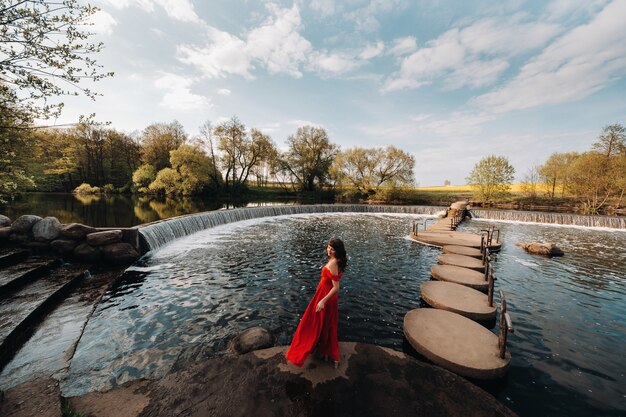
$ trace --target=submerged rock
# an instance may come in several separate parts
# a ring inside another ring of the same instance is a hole
[[[38,216],[34,215],[22,215],[11,224],[11,228],[13,232],[20,234],[26,234],[30,232],[33,227],[35,223],[39,222],[42,218]]]
[[[48,242],[57,238],[60,234],[62,227],[62,225],[57,218],[53,217],[47,217],[34,224],[32,231],[34,239],[39,242]]]
[[[0,239],[8,239],[11,233],[11,228],[9,227],[0,227]]]
[[[256,350],[268,348],[274,346],[274,339],[271,333],[266,329],[262,327],[253,327],[245,330],[230,341],[229,346],[230,351],[237,354],[244,354]]]
[[[546,256],[563,256],[564,252],[553,243],[539,243],[535,242],[529,243],[522,242],[515,245],[522,248],[528,252],[528,253],[541,255]]]

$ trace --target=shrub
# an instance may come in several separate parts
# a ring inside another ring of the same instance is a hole
[[[85,183],[82,183],[82,184],[75,188],[73,192],[77,194],[81,194],[85,195],[92,194],[99,194],[101,191],[99,187],[93,187],[89,184]]]
[[[113,194],[117,192],[117,191],[114,185],[112,184],[107,184],[103,186],[103,192],[106,194]]]
[[[146,188],[156,179],[156,170],[151,164],[145,164],[136,169],[132,177],[132,181],[135,187],[139,190]]]

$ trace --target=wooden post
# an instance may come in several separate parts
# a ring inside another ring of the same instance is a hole
[[[484,235],[481,234],[481,242],[480,249],[482,257],[483,265],[485,261],[485,242]]]
[[[494,281],[493,272],[490,265],[488,263],[486,267],[488,270],[489,268],[488,281],[488,303],[491,308],[493,306],[494,286]]]
[[[499,333],[498,342],[499,352],[500,358],[505,359],[506,350],[507,334],[514,331],[511,319],[507,311],[507,306],[505,297],[503,291],[499,289],[500,297],[500,314]]]

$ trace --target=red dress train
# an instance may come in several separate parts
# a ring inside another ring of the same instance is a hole
[[[289,349],[286,354],[286,360],[298,366],[302,366],[310,353],[317,347],[318,354],[330,357],[335,361],[339,361],[339,351],[337,334],[338,324],[338,293],[328,299],[323,310],[316,312],[316,307],[319,301],[325,297],[333,287],[332,281],[339,281],[342,275],[333,275],[325,265],[321,273],[321,278],[314,295],[306,309],[295,333]]]

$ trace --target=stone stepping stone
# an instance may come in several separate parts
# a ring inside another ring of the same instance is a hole
[[[491,332],[481,325],[469,319],[458,314],[443,310],[426,308],[410,310],[404,317],[403,331],[406,338],[415,350],[439,366],[465,377],[485,380],[500,378],[507,372],[511,357],[507,351],[504,358],[499,358],[498,336]]]
[[[470,247],[465,246],[453,245],[444,245],[442,249],[444,254],[454,254],[468,256],[475,258],[482,259],[482,252],[478,249]]]
[[[496,305],[489,306],[488,296],[474,289],[458,284],[440,281],[428,281],[420,285],[420,294],[422,299],[432,307],[456,313],[477,321],[485,321],[494,320],[496,315]]]
[[[438,263],[445,265],[452,265],[470,269],[475,270],[481,272],[485,272],[485,266],[482,261],[472,257],[462,255],[452,254],[443,254],[438,257]]]
[[[488,290],[488,282],[485,278],[485,274],[474,270],[450,265],[434,265],[431,269],[431,275],[435,280],[451,282],[467,286],[474,289],[485,292]]]
[[[417,235],[413,233],[409,236],[413,239],[423,244],[438,246],[454,245],[461,246],[465,246],[477,249],[481,249],[481,235],[466,232],[446,231],[419,231]],[[500,242],[493,242],[489,247],[490,251],[495,252],[500,250],[501,246]]]

